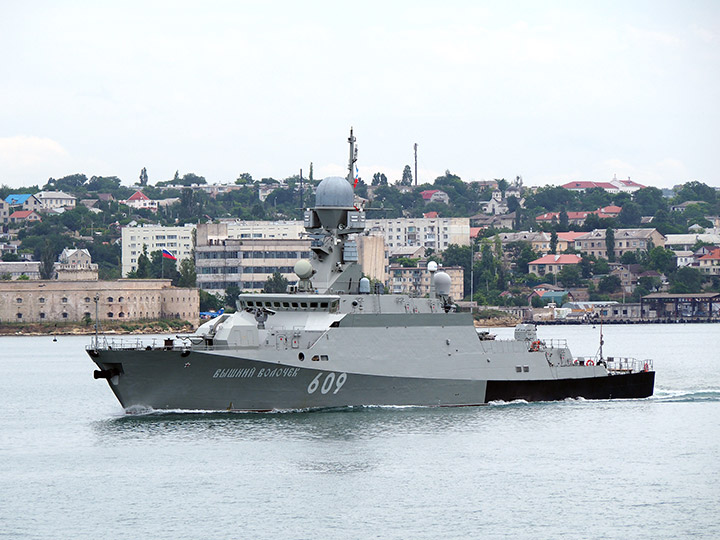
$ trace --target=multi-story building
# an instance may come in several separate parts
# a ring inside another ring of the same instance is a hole
[[[529,272],[540,276],[548,274],[558,274],[565,266],[572,265],[577,265],[581,260],[580,256],[573,254],[563,254],[557,255],[549,254],[530,262],[528,266],[529,268]]]
[[[75,322],[95,318],[96,308],[95,299],[97,295],[97,312],[99,320],[153,320],[167,318],[177,318],[194,322],[199,319],[199,295],[196,289],[170,287],[170,280],[123,279],[112,281],[0,281],[0,322],[43,322],[62,321]]]
[[[57,275],[57,279],[61,281],[94,281],[98,280],[98,264],[92,263],[90,254],[87,249],[65,248],[60,255],[57,263],[55,263],[54,268]]]
[[[697,263],[698,268],[703,274],[712,275],[720,275],[720,248],[716,248],[708,253],[698,258]]]
[[[227,225],[227,238],[236,239],[296,239],[303,238],[306,234],[303,221],[292,220],[282,221],[247,221],[232,219],[219,219],[220,223]]]
[[[9,205],[11,209],[18,210],[25,210],[38,211],[42,210],[42,204],[39,199],[32,194],[12,194],[6,197],[5,202]]]
[[[9,217],[10,213],[9,211],[10,205],[4,200],[0,200],[0,224],[7,224],[9,221]]]
[[[173,227],[166,227],[158,225],[147,225],[122,228],[121,244],[122,248],[122,275],[127,276],[129,272],[137,270],[137,262],[139,257],[143,252],[143,247],[147,248],[148,256],[154,251],[166,249],[177,259],[176,264],[177,268],[184,258],[192,258],[194,223],[183,226]]]
[[[469,218],[406,218],[384,219],[366,219],[365,235],[379,235],[384,237],[387,248],[392,253],[394,248],[413,246],[421,246],[427,248],[431,248],[437,252],[444,251],[451,243],[467,247],[470,243],[470,233]]]
[[[423,264],[416,267],[389,266],[389,275],[388,288],[392,294],[407,294],[415,296],[424,297],[430,293],[431,283],[431,274],[427,269],[425,261]],[[462,267],[450,266],[452,267],[439,267],[438,270],[445,272],[450,276],[451,280],[450,296],[455,300],[461,300],[464,296],[463,284],[464,282],[464,271]]]
[[[300,259],[310,257],[310,239],[246,238],[230,238],[228,234],[228,224],[199,224],[197,228],[197,241],[195,252],[197,287],[210,292],[223,294],[228,286],[235,285],[241,290],[256,292],[262,290],[267,280],[276,272],[292,282],[296,281],[297,277],[294,273],[294,265]]]
[[[76,197],[73,196],[60,191],[44,191],[35,194],[35,197],[42,203],[42,209],[46,211],[61,208],[71,209],[76,207]]]
[[[618,259],[626,252],[647,251],[653,247],[665,247],[665,237],[655,229],[618,229],[614,231],[614,246],[615,258]],[[606,229],[596,229],[575,239],[575,249],[584,254],[607,258],[606,233]]]

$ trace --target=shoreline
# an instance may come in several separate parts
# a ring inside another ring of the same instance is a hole
[[[135,335],[173,333],[192,333],[198,326],[187,321],[173,320],[157,320],[153,321],[130,322],[110,321],[102,323],[98,331],[98,335]],[[86,325],[82,323],[0,323],[0,336],[71,336],[75,335],[82,336],[90,336],[95,334],[94,324]]]

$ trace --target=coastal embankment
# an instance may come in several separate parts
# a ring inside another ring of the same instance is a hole
[[[91,335],[95,333],[94,323],[87,325],[82,322],[44,322],[12,323],[0,323],[0,335],[7,336],[34,336],[57,335]],[[171,320],[139,321],[128,322],[124,321],[103,321],[98,331],[102,334],[158,334],[167,332],[180,333],[191,333],[198,325],[185,321],[173,319]]]

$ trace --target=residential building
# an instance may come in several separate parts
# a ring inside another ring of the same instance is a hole
[[[60,191],[44,191],[35,194],[35,196],[41,203],[43,210],[52,210],[58,208],[73,209],[76,205],[76,197],[73,196]]]
[[[431,273],[426,269],[427,261],[423,261],[421,264],[415,267],[407,267],[391,265],[388,271],[389,275],[388,288],[392,294],[407,294],[422,297],[429,295],[431,286]],[[437,271],[442,271],[446,273],[450,276],[451,280],[450,296],[456,300],[461,300],[464,296],[463,283],[464,285],[464,271],[462,267],[439,267]]]
[[[9,223],[10,205],[4,200],[0,200],[0,224],[5,224]]]
[[[597,188],[603,189],[609,193],[632,193],[638,190],[647,187],[633,181],[628,176],[627,180],[620,180],[615,176],[611,182],[576,181],[567,183],[561,186],[566,189],[576,191],[584,191],[588,189]]]
[[[122,228],[121,233],[122,259],[122,276],[127,276],[129,272],[137,270],[137,260],[143,252],[143,247],[147,248],[148,257],[154,251],[165,249],[177,258],[176,265],[178,269],[182,260],[186,258],[192,258],[194,224],[189,224],[184,226],[168,227],[157,225],[130,226]]]
[[[20,322],[61,321],[76,322],[86,319],[95,319],[96,309],[95,299],[97,295],[97,313],[100,321],[113,319],[132,320],[151,320],[165,318],[178,318],[194,322],[199,319],[199,297],[197,289],[177,288],[170,285],[170,280],[122,280],[110,281],[0,281],[0,322]]]
[[[87,249],[65,248],[60,255],[58,261],[54,266],[58,281],[98,281],[98,264],[92,263],[90,254]]]
[[[720,248],[715,248],[709,253],[700,257],[697,262],[697,267],[703,274],[712,275],[720,275]]]
[[[433,202],[437,202],[445,204],[449,204],[449,198],[448,194],[443,191],[439,190],[425,190],[419,193],[426,204]]]
[[[568,219],[568,224],[573,225],[583,225],[588,215],[596,215],[600,218],[616,218],[620,213],[623,208],[613,205],[590,211],[572,211],[566,212]],[[536,216],[535,220],[539,223],[558,223],[560,220],[560,212],[546,212],[546,213]]]
[[[720,246],[720,234],[710,233],[702,233],[700,234],[695,233],[691,234],[670,234],[666,235],[665,247],[677,251],[687,251],[692,250],[695,245],[700,242]]]
[[[384,238],[380,236],[363,236],[357,235],[356,238],[358,250],[358,262],[362,268],[364,276],[378,281],[384,284],[387,282],[388,276],[389,256],[385,245]],[[418,246],[417,250],[421,250],[424,256],[424,248]]]
[[[626,252],[647,251],[653,247],[665,247],[665,237],[655,229],[618,229],[614,231],[614,246],[615,258],[618,259]],[[580,252],[587,255],[593,255],[597,257],[607,258],[606,236],[606,229],[596,229],[588,233],[583,234],[575,239],[575,249]]]
[[[498,190],[493,192],[490,200],[481,204],[482,211],[486,214],[494,215],[507,214],[509,209],[508,210],[507,200],[503,196],[501,191]]]
[[[42,218],[33,210],[15,210],[9,217],[9,223],[14,224],[26,223],[37,222],[42,221]]]
[[[294,220],[278,221],[248,221],[233,219],[221,219],[218,221],[223,224],[227,225],[227,237],[234,239],[299,239],[306,236],[306,232],[303,221]]]
[[[482,229],[492,228],[499,229],[513,229],[516,218],[516,212],[511,213],[490,215],[480,214],[471,217],[470,222],[473,227],[478,227]]]
[[[579,264],[581,257],[574,254],[550,254],[544,256],[529,263],[529,272],[541,276],[548,274],[557,274],[566,266]]]
[[[393,219],[367,219],[364,235],[378,235],[384,237],[387,248],[392,252],[395,248],[409,246],[420,246],[433,249],[437,252],[444,251],[451,244],[466,246],[470,244],[470,227],[468,218],[397,218]]]
[[[0,262],[0,280],[4,281],[21,279],[38,280],[40,279],[40,261],[16,261],[14,262]]]
[[[310,239],[241,239],[228,237],[228,224],[198,224],[197,229],[197,243],[195,249],[197,284],[199,288],[214,293],[224,294],[227,287],[235,284],[240,290],[257,292],[263,289],[266,282],[276,271],[291,282],[298,281],[294,271],[294,266],[297,261],[310,256]]]
[[[30,210],[38,212],[42,209],[42,203],[32,194],[11,194],[6,197],[5,202],[9,204],[10,210]]]
[[[156,212],[158,207],[158,203],[156,200],[152,200],[140,191],[138,190],[126,200],[118,201],[121,203],[133,208],[150,210]]]

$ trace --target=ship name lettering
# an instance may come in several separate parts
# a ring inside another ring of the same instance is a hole
[[[283,368],[262,368],[257,372],[257,377],[296,377],[301,369],[299,368],[294,368],[287,367]]]
[[[250,368],[245,368],[223,369],[217,369],[215,373],[213,374],[213,378],[247,378],[255,376],[256,368],[254,367]]]

